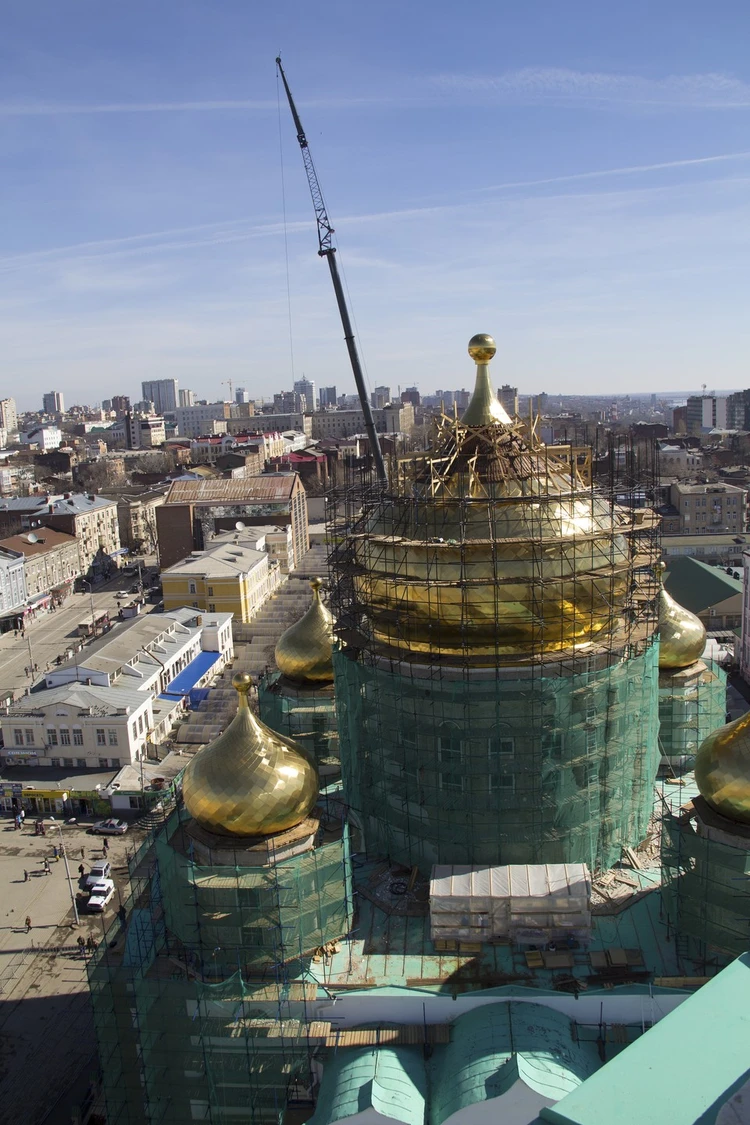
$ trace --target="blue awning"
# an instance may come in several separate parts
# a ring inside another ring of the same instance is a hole
[[[166,687],[164,692],[160,693],[160,698],[171,699],[180,699],[189,694],[192,706],[196,706],[204,696],[203,689],[196,689],[195,686],[221,658],[221,652],[202,651]]]

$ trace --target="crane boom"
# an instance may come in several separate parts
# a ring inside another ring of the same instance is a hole
[[[382,452],[378,438],[353,330],[336,260],[336,249],[333,243],[334,229],[330,222],[305,133],[298,113],[279,57],[276,57],[276,66],[282,80],[297,133],[297,140],[301,150],[316,217],[319,243],[319,255],[327,259],[355,382],[363,414],[365,428],[372,452],[377,474],[381,482],[387,482],[387,477]]]

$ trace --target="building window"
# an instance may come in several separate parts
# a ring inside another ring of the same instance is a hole
[[[197,589],[195,581],[189,581],[189,592],[192,596],[197,593]]]
[[[57,731],[51,728],[47,730],[48,744],[51,746],[58,746],[58,738]]]
[[[214,592],[212,586],[209,586],[207,591],[209,597],[213,597]],[[190,591],[193,592],[195,591]]]
[[[115,768],[120,769],[120,758],[112,758],[110,761],[111,768]]]
[[[84,742],[83,735],[83,731],[80,729],[74,729],[73,734],[73,741],[74,745],[79,746],[83,746]]]
[[[69,746],[71,743],[70,730],[66,728],[60,728],[60,744],[64,746]]]
[[[19,746],[23,746],[24,742],[23,737],[23,731],[20,729],[14,729],[14,741],[15,745]]]
[[[465,779],[462,769],[462,744],[458,728],[443,728],[438,740],[438,761],[440,766],[439,779],[439,785],[442,790],[450,792],[463,792]]]
[[[118,738],[117,731],[110,728],[108,731],[108,744],[111,746],[118,745]]]
[[[72,758],[64,758],[63,761],[63,765],[68,768],[73,767],[74,762]]]
[[[101,768],[107,768],[108,762],[107,758],[100,757],[98,760],[99,766]]]
[[[30,728],[25,728],[25,741],[26,745],[34,746],[34,730]]]
[[[102,746],[106,745],[105,732],[104,728],[96,728],[96,743],[98,746]]]
[[[50,761],[51,767],[55,768],[59,768],[60,766],[60,759],[56,758],[51,758]]]
[[[215,612],[216,608],[214,603],[209,603],[209,612]]]
[[[76,759],[76,764],[77,768],[86,768],[87,764],[85,757]]]

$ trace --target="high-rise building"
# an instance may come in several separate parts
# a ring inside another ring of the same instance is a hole
[[[111,402],[111,408],[119,416],[125,415],[130,408],[130,398],[126,395],[113,395]]]
[[[337,390],[336,386],[330,386],[326,387],[321,387],[319,394],[319,405],[320,409],[331,408],[336,406],[337,402]]]
[[[401,394],[401,403],[410,403],[415,407],[420,405],[421,400],[418,388],[414,387],[408,387]]]
[[[235,391],[235,402],[238,404],[245,404],[251,401],[249,393],[244,387],[237,387]]]
[[[305,410],[311,413],[316,409],[316,400],[315,383],[303,377],[301,380],[295,381],[293,388],[294,392],[304,398],[305,402]]]
[[[389,387],[384,386],[380,386],[375,388],[371,395],[371,404],[374,409],[382,409],[390,403],[391,399],[391,392]]]
[[[157,414],[172,413],[178,408],[178,383],[177,379],[167,379],[147,381],[142,382],[142,395],[144,400],[148,400],[154,403],[154,407]]]
[[[179,407],[189,407],[195,405],[196,396],[194,391],[189,389],[179,389],[178,396]]]
[[[16,433],[18,430],[18,423],[16,403],[14,399],[9,397],[9,398],[0,399],[0,429],[4,430],[7,434]]]
[[[505,384],[499,388],[498,397],[503,407],[510,418],[515,417],[518,413],[518,388]]]
[[[62,393],[57,391],[51,391],[43,395],[43,411],[48,414],[64,413],[64,398]]]
[[[687,433],[696,436],[717,428],[723,429],[728,428],[728,408],[729,400],[727,396],[704,395],[700,396],[689,396],[687,400]]]

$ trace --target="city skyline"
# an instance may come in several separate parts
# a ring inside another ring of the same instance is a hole
[[[377,13],[332,7],[327,21],[295,2],[283,13],[248,13],[240,4],[178,6],[169,0],[154,13],[139,4],[92,20],[64,5],[9,13],[9,63],[0,81],[0,123],[9,171],[1,190],[6,232],[1,248],[0,330],[5,375],[22,410],[32,408],[49,385],[62,386],[68,402],[100,400],[149,380],[171,378],[211,401],[230,377],[257,398],[306,378],[351,394],[353,385],[327,271],[318,259],[312,208],[288,110],[278,104],[273,59],[280,48],[308,135],[340,246],[371,392],[377,386],[450,386],[460,381],[466,341],[477,330],[498,339],[497,378],[529,393],[595,394],[610,379],[613,388],[673,395],[719,382],[730,391],[745,386],[742,322],[747,285],[747,122],[750,76],[737,29],[744,10],[735,2],[709,17],[696,3],[604,11],[585,3],[554,13],[537,4],[509,12],[478,2],[458,22],[448,5],[382,6]],[[294,362],[290,342],[286,260],[288,253]],[[282,203],[279,135],[285,185],[286,237]],[[488,48],[476,52],[477,26]]]

